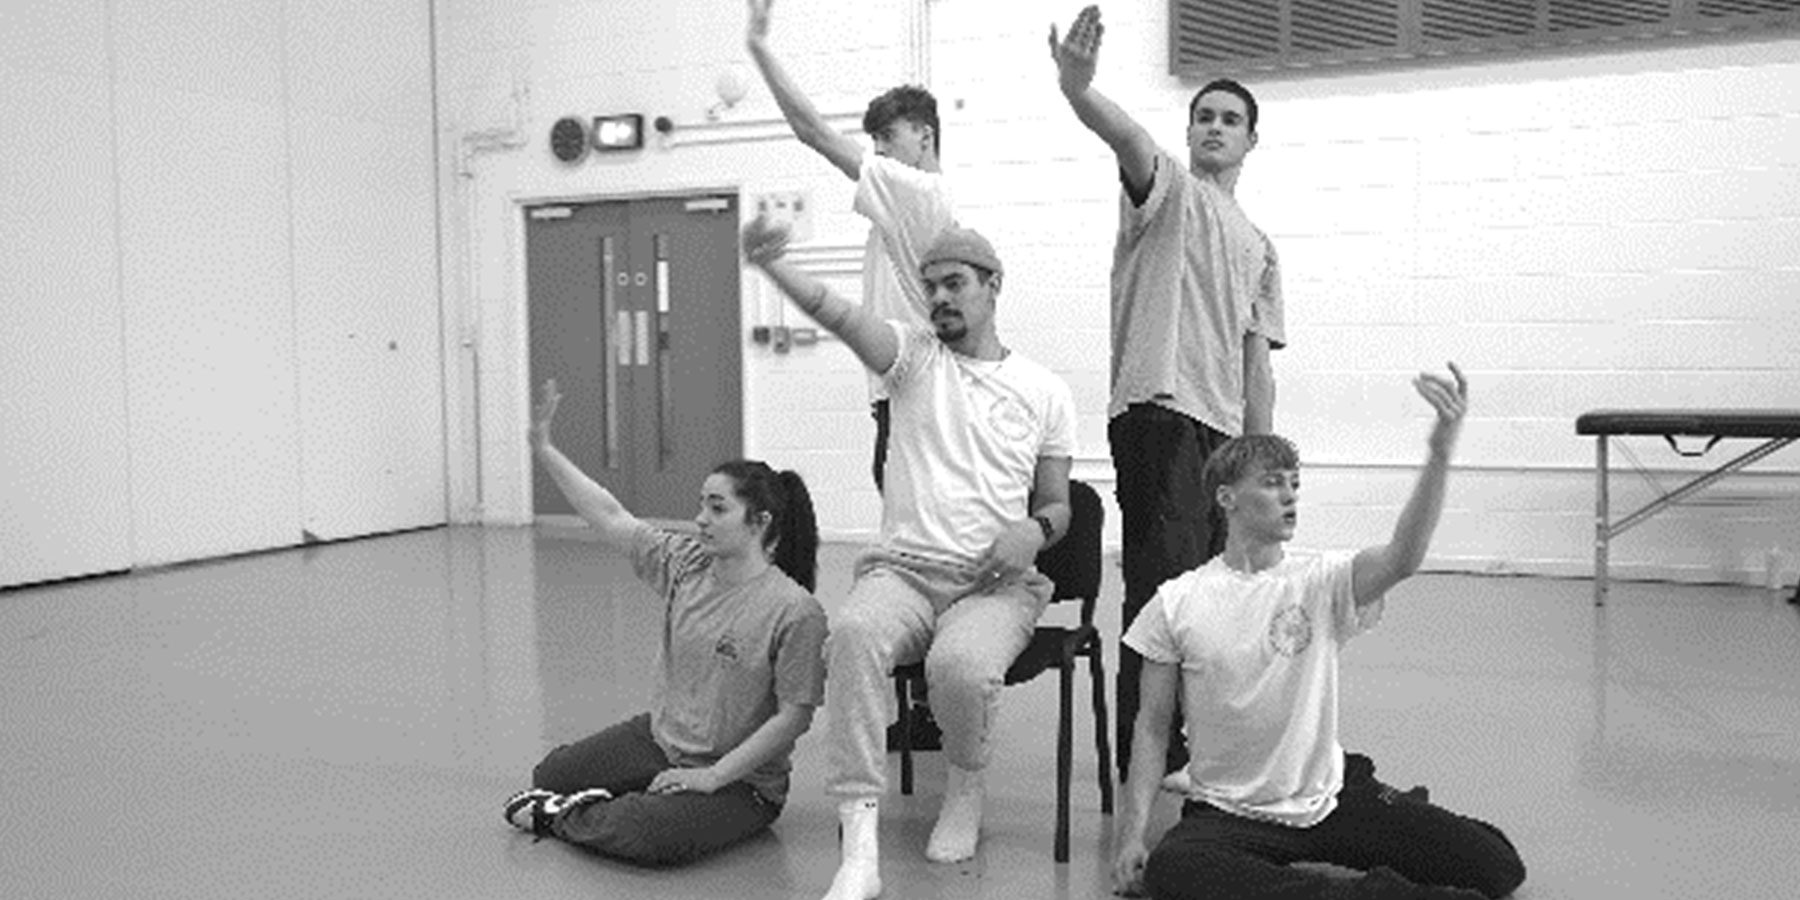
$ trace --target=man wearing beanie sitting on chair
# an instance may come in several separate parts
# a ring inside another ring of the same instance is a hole
[[[924,660],[950,773],[943,803],[926,855],[935,862],[965,861],[976,852],[987,766],[1005,671],[1027,642],[1052,593],[1052,583],[1032,567],[1036,554],[1066,533],[1069,519],[1068,476],[1075,447],[1075,410],[1070,390],[1059,377],[1002,345],[993,320],[1004,271],[989,241],[971,230],[948,227],[921,257],[919,275],[930,306],[930,328],[877,319],[783,259],[788,235],[759,217],[743,230],[744,255],[812,318],[847,344],[870,371],[881,377],[891,401],[892,433],[879,543],[857,561],[852,591],[830,620],[825,707],[831,721],[828,791],[839,800],[843,856],[826,900],[866,900],[881,893],[877,859],[877,809],[886,785],[883,727],[890,715],[889,673],[895,665]]]

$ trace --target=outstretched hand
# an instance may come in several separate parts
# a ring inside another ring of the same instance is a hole
[[[1072,96],[1085,91],[1091,84],[1095,74],[1099,49],[1104,28],[1100,21],[1100,12],[1097,6],[1090,5],[1081,10],[1065,37],[1059,41],[1055,24],[1050,25],[1049,44],[1051,55],[1058,68],[1060,86],[1065,95]]]
[[[765,215],[760,214],[754,219],[745,225],[741,234],[741,244],[745,259],[751,264],[761,267],[781,258],[785,255],[790,236],[787,226],[771,222]]]
[[[1414,388],[1436,411],[1436,422],[1430,438],[1431,449],[1435,452],[1447,452],[1456,439],[1467,410],[1468,386],[1466,377],[1453,361],[1448,366],[1452,379],[1433,373],[1421,372],[1413,381]]]
[[[562,397],[558,389],[557,383],[553,377],[545,382],[539,403],[535,405],[529,433],[530,445],[536,450],[550,445],[550,431],[555,414]]]
[[[749,15],[747,31],[747,41],[754,43],[763,41],[769,36],[771,15],[770,11],[773,0],[748,0],[748,9]]]

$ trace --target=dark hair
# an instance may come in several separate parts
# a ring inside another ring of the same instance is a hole
[[[777,472],[761,461],[738,459],[719,464],[712,472],[730,477],[734,484],[733,494],[746,506],[746,519],[766,513],[771,517],[763,536],[764,550],[774,550],[774,564],[808,591],[815,590],[819,539],[815,514],[809,492],[802,478],[792,470]]]
[[[1188,124],[1192,124],[1197,111],[1200,98],[1209,92],[1222,91],[1233,94],[1243,100],[1246,108],[1248,134],[1255,135],[1259,116],[1258,103],[1250,90],[1237,81],[1230,79],[1216,79],[1203,86],[1193,96],[1190,102]]]
[[[941,131],[935,97],[925,88],[913,85],[903,85],[891,89],[871,100],[863,118],[863,128],[866,133],[875,135],[898,119],[904,119],[917,126],[931,127],[934,153],[941,154]]]
[[[1286,438],[1271,434],[1256,434],[1231,438],[1214,450],[1203,467],[1202,474],[1203,499],[1209,506],[1217,503],[1218,489],[1224,485],[1234,483],[1257,467],[1268,470],[1291,470],[1299,468],[1299,455],[1293,443]]]

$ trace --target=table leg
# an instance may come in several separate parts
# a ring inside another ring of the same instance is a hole
[[[1603,434],[1597,437],[1597,453],[1596,464],[1597,480],[1595,526],[1595,541],[1594,602],[1596,606],[1603,606],[1608,589],[1608,576],[1609,554],[1608,437]]]

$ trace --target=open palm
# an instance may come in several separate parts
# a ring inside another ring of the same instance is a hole
[[[549,446],[551,428],[557,409],[562,397],[558,389],[557,383],[553,377],[545,382],[539,402],[534,406],[532,422],[529,433],[531,445],[535,447]]]
[[[1085,90],[1092,82],[1097,68],[1097,58],[1104,29],[1097,6],[1089,5],[1081,11],[1065,36],[1059,41],[1056,27],[1052,23],[1049,34],[1049,45],[1052,57],[1058,68],[1061,87],[1066,94],[1074,94]]]

